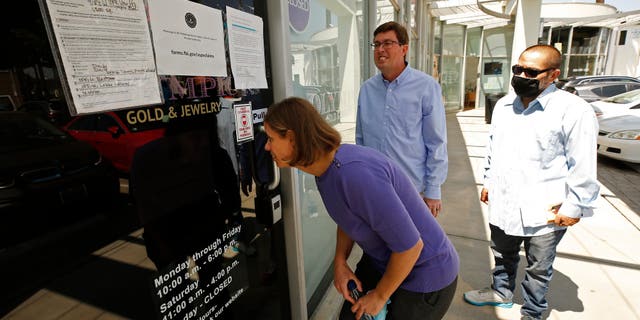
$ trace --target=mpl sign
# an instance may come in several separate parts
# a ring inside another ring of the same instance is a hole
[[[289,8],[289,18],[290,26],[295,32],[301,33],[305,31],[308,25],[310,16],[310,0],[288,0]]]

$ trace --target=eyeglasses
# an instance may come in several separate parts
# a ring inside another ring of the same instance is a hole
[[[395,44],[402,45],[397,41],[390,40],[386,40],[382,42],[374,42],[370,44],[370,45],[373,51],[381,47],[384,49],[388,49],[389,48]]]
[[[514,75],[518,75],[524,72],[527,77],[534,78],[538,76],[540,74],[556,68],[549,68],[542,70],[535,69],[523,67],[519,65],[513,65],[512,67],[512,71]]]

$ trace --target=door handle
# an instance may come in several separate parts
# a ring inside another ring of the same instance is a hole
[[[274,176],[272,181],[271,181],[267,187],[269,191],[275,190],[278,186],[280,182],[280,172],[278,167],[275,161],[272,161],[273,169]],[[261,125],[259,128],[260,131],[264,133],[265,132],[264,125]]]
[[[275,161],[272,161],[273,167],[274,176],[272,181],[271,182],[268,186],[268,190],[275,190],[278,186],[280,182],[280,171]]]

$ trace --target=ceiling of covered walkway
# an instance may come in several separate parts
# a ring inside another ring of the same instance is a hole
[[[462,24],[470,28],[482,26],[487,29],[506,25],[513,22],[517,5],[517,0],[436,0],[428,1],[429,11],[431,15],[448,24]],[[616,12],[615,8],[606,4],[597,4],[593,1],[585,0],[585,3],[544,3],[542,7],[541,18],[545,26],[555,27],[564,25],[583,26],[597,26],[614,28],[623,25],[640,25],[640,10],[625,12]],[[563,13],[569,13],[563,17]]]

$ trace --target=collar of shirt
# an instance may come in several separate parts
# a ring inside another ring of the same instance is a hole
[[[388,87],[390,83],[394,83],[397,85],[399,85],[403,83],[403,81],[407,81],[410,79],[410,75],[412,68],[410,68],[409,64],[405,62],[405,67],[401,73],[398,77],[392,81],[389,81],[384,78],[381,73],[379,74],[382,81],[385,87]]]
[[[544,90],[533,100],[528,104],[530,105],[526,108],[533,111],[537,107],[544,110],[549,102],[550,98],[549,94],[554,92],[558,90],[554,83],[552,83]],[[512,105],[516,108],[517,111],[522,112],[525,110],[524,105],[521,99],[518,96],[514,101]]]

